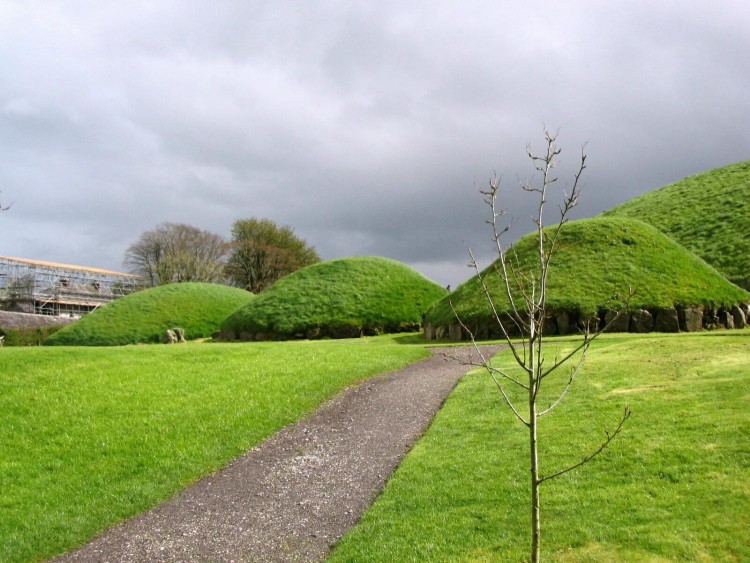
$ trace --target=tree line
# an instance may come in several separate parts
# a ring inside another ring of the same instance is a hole
[[[124,263],[129,272],[143,276],[152,286],[193,281],[228,284],[256,293],[261,292],[282,277],[303,267],[319,262],[320,258],[314,247],[296,235],[291,227],[278,225],[269,219],[250,218],[234,221],[231,231],[231,240],[226,240],[219,235],[189,225],[166,222],[141,234],[138,240],[128,247],[125,254]]]

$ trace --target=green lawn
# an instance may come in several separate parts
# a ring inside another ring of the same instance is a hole
[[[579,379],[563,403],[543,423],[540,435],[542,473],[549,473],[581,458],[604,439],[604,429],[612,429],[626,404],[634,411],[624,430],[603,454],[577,471],[542,485],[542,559],[546,561],[750,561],[750,329],[688,335],[607,335],[595,342]],[[335,549],[330,561],[528,561],[529,532],[527,435],[500,398],[485,372],[466,376],[449,398],[425,437],[413,448],[373,507]],[[505,353],[494,360],[508,366],[512,359]],[[556,340],[561,348],[570,341]]]
[[[162,346],[18,348],[1,349],[0,401],[3,423],[0,435],[0,561],[41,560],[79,544],[104,527],[147,508],[228,461],[351,382],[426,356],[423,345],[403,346],[404,338],[382,338],[309,342]],[[549,561],[750,561],[750,367],[750,330],[739,331],[672,335],[606,335],[595,342],[581,377],[559,409],[543,420],[541,469],[547,472],[578,459],[602,440],[604,428],[612,428],[626,403],[635,411],[625,430],[602,456],[573,473],[542,486],[543,558]],[[524,433],[483,373],[465,376],[426,435],[413,449],[372,509],[335,550],[331,561],[523,561],[528,555],[527,441]],[[570,340],[550,340],[563,349]],[[495,359],[506,365],[508,356]]]
[[[0,410],[3,419],[0,434],[0,562],[40,560],[74,547],[108,525],[146,509],[242,453],[284,425],[294,421],[345,386],[373,374],[396,368],[428,355],[424,347],[399,345],[392,337],[362,340],[249,344],[188,344],[168,346],[0,348]]]

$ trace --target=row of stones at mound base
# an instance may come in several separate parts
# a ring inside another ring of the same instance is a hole
[[[714,308],[697,306],[681,308],[642,309],[618,314],[612,310],[602,310],[598,317],[586,317],[574,312],[564,311],[550,315],[544,327],[544,335],[561,335],[579,333],[584,329],[587,323],[591,332],[608,325],[606,332],[628,332],[637,333],[660,332],[672,333],[719,329],[743,329],[750,321],[750,304],[739,304],[728,308]],[[457,323],[447,326],[434,326],[428,323],[424,327],[425,338],[429,340],[447,338],[458,341],[468,337],[466,331]],[[465,322],[479,340],[504,338],[499,326]],[[504,325],[510,336],[519,336],[520,334],[514,323],[504,321]]]
[[[402,322],[397,324],[391,324],[387,326],[373,325],[357,325],[317,326],[292,334],[283,334],[271,332],[254,332],[244,331],[239,333],[232,331],[218,331],[212,334],[212,338],[225,341],[272,341],[302,339],[335,339],[358,338],[365,336],[376,336],[382,334],[413,332],[419,331],[421,327],[420,323],[408,322]]]

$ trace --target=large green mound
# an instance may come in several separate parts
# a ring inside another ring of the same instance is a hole
[[[100,346],[156,342],[160,341],[166,330],[176,327],[184,329],[186,340],[210,336],[227,316],[253,298],[252,294],[244,290],[216,284],[191,282],[159,286],[134,293],[111,303],[99,309],[57,332],[46,340],[44,344],[57,345],[77,345]]]
[[[397,261],[379,257],[354,257],[333,260],[309,266],[284,277],[233,314],[222,324],[222,337],[229,340],[236,339],[251,340],[330,337],[334,338],[355,337],[365,334],[372,334],[419,330],[423,313],[429,305],[447,294],[446,290],[413,269]]]
[[[717,269],[736,285],[750,290],[750,161],[745,161],[689,177],[638,197],[605,212],[603,216],[618,216],[636,218],[651,224],[674,239]]]
[[[577,316],[600,318],[606,310],[623,310],[630,286],[636,291],[629,303],[629,310],[653,310],[695,307],[711,312],[750,300],[750,294],[729,282],[714,269],[652,226],[636,220],[616,217],[602,217],[569,222],[564,225],[548,274],[548,311],[564,312]],[[476,276],[463,284],[451,295],[434,304],[426,313],[425,322],[432,327],[449,327],[457,324],[451,302],[464,322],[480,327],[494,326],[491,312]],[[535,232],[518,240],[509,253],[521,271],[533,271],[537,263],[536,236]],[[482,272],[501,315],[511,310],[494,264]],[[521,308],[524,303],[520,299],[516,302]]]

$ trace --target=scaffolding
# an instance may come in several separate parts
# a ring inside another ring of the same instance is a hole
[[[145,278],[136,275],[95,268],[76,266],[36,260],[0,256],[0,309],[29,313],[75,318],[91,312],[103,305],[142,288],[147,284]]]

